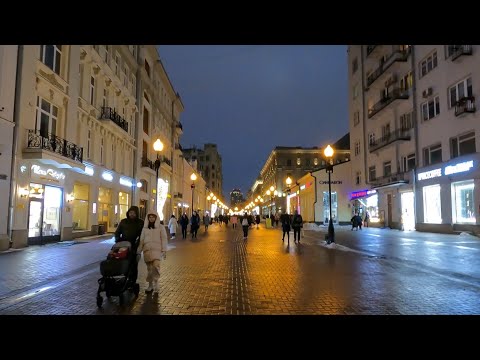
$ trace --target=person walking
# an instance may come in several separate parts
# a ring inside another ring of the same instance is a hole
[[[248,218],[247,213],[244,213],[244,215],[241,222],[243,230],[244,235],[244,239],[247,239],[248,236],[249,222]]]
[[[160,277],[160,261],[166,259],[166,252],[168,249],[168,237],[164,226],[160,222],[159,215],[155,212],[150,212],[147,216],[147,220],[144,225],[140,238],[140,243],[136,253],[140,254],[143,252],[144,260],[147,266],[147,275],[146,280],[148,284],[145,291],[149,292],[153,291],[158,293],[158,281]]]
[[[187,230],[189,222],[189,219],[185,212],[181,217],[180,219],[180,223],[182,230],[182,239],[186,239],[187,235]]]
[[[190,220],[191,225],[191,229],[192,239],[195,238],[197,238],[197,232],[200,225],[200,218],[197,212],[195,211],[194,210],[192,216]]]
[[[292,227],[294,231],[294,242],[298,241],[298,243],[300,243],[300,231],[303,226],[303,220],[302,216],[298,213],[298,210],[295,210],[295,213],[293,217],[292,223]]]
[[[209,231],[208,230],[208,229],[210,222],[210,217],[208,213],[208,212],[204,214],[203,220],[205,228],[205,232]]]
[[[232,224],[233,229],[236,229],[238,220],[238,218],[236,214],[235,214],[231,216],[230,220]]]
[[[259,229],[259,225],[261,221],[260,215],[258,214],[256,214],[255,218],[255,222],[257,226],[256,228]]]
[[[177,226],[177,221],[175,215],[172,214],[168,224],[169,231],[171,236],[171,239],[175,239],[176,230]]]
[[[364,222],[364,226],[367,227],[368,227],[368,223],[369,223],[370,216],[368,211],[365,212]]]
[[[131,244],[131,256],[136,258],[138,244],[137,240],[140,236],[142,232],[144,225],[144,221],[139,218],[139,208],[136,206],[131,206],[127,212],[127,217],[121,220],[115,232],[115,243],[122,241],[129,241]],[[135,283],[137,279],[138,275],[138,264],[132,268],[131,278],[133,283]],[[133,261],[134,259],[130,259]]]
[[[287,236],[288,246],[289,244],[289,233],[291,229],[291,227],[290,216],[287,214],[285,213],[280,216],[280,220],[282,225],[283,234],[282,238],[282,242],[284,242],[285,233]]]

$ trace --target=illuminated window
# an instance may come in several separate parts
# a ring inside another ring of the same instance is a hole
[[[426,186],[423,189],[423,196],[424,218],[424,223],[442,223],[441,212],[441,197],[440,193],[441,189],[440,185],[436,184],[438,185]]]

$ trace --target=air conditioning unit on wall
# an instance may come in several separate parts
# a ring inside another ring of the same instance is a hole
[[[433,90],[432,87],[427,88],[426,90],[424,90],[422,94],[424,98],[426,98],[432,95],[433,94]]]

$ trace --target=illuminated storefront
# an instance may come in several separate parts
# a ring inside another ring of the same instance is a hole
[[[121,191],[120,193],[119,191],[119,219],[123,219],[127,217],[127,213],[129,206],[129,194]]]
[[[115,217],[116,219],[115,205],[113,202],[113,193],[112,189],[104,187],[99,187],[98,200],[97,211],[97,215],[98,225],[103,224],[105,227],[105,231],[111,232],[115,231]]]
[[[90,186],[87,184],[75,183],[73,189],[72,214],[72,230],[75,231],[85,230],[89,230],[89,202]]]
[[[463,157],[464,160],[454,159],[442,164],[433,165],[422,171],[418,171],[416,175],[416,190],[417,202],[416,207],[417,219],[416,230],[431,231],[450,232],[454,230],[461,231],[479,231],[480,195],[474,189],[480,185],[480,173],[478,167],[480,157],[477,153]]]

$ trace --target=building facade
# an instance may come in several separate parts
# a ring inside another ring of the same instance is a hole
[[[233,208],[238,205],[242,203],[243,203],[244,199],[243,200],[243,195],[240,189],[233,189],[230,193],[230,199],[231,207]]]
[[[75,238],[114,230],[131,205],[143,205],[143,214],[152,208],[156,193],[164,211],[170,215],[173,211],[172,190],[177,188],[178,175],[173,173],[172,162],[180,159],[179,138],[182,129],[179,119],[183,106],[179,97],[174,91],[160,61],[155,47],[134,45],[38,45],[19,47],[19,64],[15,115],[16,135],[14,177],[15,193],[12,197],[12,246],[17,247]],[[147,160],[152,159],[153,141],[158,138],[163,142],[159,187],[155,185],[156,172],[149,167],[147,173],[141,159],[144,154]]]
[[[13,181],[12,176],[12,149],[14,145],[14,119],[15,97],[17,69],[17,63],[18,45],[1,45],[0,48],[0,251],[7,250],[10,245],[10,232],[9,215],[11,212],[11,198],[15,193],[15,189],[12,190]]]
[[[349,101],[350,126],[354,181],[354,186],[360,196],[366,194],[364,203],[377,197],[378,225],[396,228],[448,232],[465,230],[479,231],[479,197],[474,190],[478,176],[476,172],[477,150],[479,146],[478,123],[475,101],[475,90],[479,85],[479,76],[475,70],[480,61],[477,47],[472,45],[358,45],[348,47],[350,92]],[[355,204],[361,211],[366,207],[355,198]],[[378,190],[375,195],[370,190]]]
[[[205,180],[208,188],[214,193],[223,198],[223,183],[222,160],[221,155],[220,155],[216,144],[206,143],[203,149],[198,149],[195,147],[183,150],[183,154],[188,161],[197,160],[198,162],[198,168],[202,176]]]

